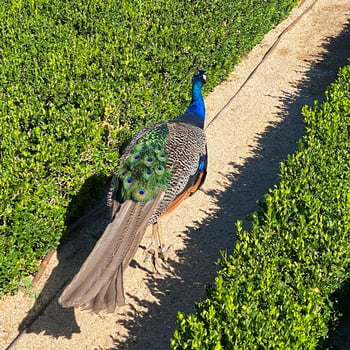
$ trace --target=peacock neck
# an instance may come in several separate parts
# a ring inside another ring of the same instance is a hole
[[[179,119],[186,121],[188,118],[188,122],[202,128],[204,127],[205,115],[205,106],[202,94],[202,85],[203,85],[202,81],[194,81],[192,85],[192,99],[191,103],[188,107],[185,112]]]
[[[192,100],[201,100],[203,101],[202,91],[202,87],[203,83],[200,81],[195,81],[192,85]]]

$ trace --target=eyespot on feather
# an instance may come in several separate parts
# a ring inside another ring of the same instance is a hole
[[[132,191],[132,199],[139,202],[147,201],[153,198],[152,194],[154,194],[151,191],[145,188],[139,188]]]
[[[128,157],[127,163],[131,166],[132,166],[138,163],[141,159],[141,155],[138,153],[134,154],[133,154]]]
[[[129,191],[132,185],[133,185],[133,181],[134,181],[133,177],[132,177],[130,172],[129,172],[124,176],[123,181],[123,188],[128,191],[128,189]]]
[[[147,166],[151,166],[153,164],[154,160],[154,158],[150,156],[146,156],[144,159],[144,164]]]
[[[153,171],[150,169],[148,168],[144,170],[143,174],[143,178],[147,181],[148,181],[152,178],[153,174]]]
[[[166,154],[163,152],[162,153],[158,153],[157,155],[157,159],[162,162],[166,162],[168,158]]]
[[[128,170],[124,168],[123,168],[119,170],[118,173],[119,177],[124,178],[124,177],[128,172]]]
[[[163,151],[163,147],[162,147],[159,145],[155,147],[154,150],[156,153],[159,153]]]
[[[160,165],[158,165],[155,167],[155,171],[157,175],[161,175],[164,174],[165,170],[164,166]]]

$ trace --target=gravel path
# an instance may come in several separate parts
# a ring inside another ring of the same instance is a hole
[[[244,220],[246,216],[258,208],[257,201],[263,199],[263,195],[278,182],[279,163],[295,150],[297,140],[303,135],[302,106],[323,99],[325,87],[335,79],[339,67],[345,65],[350,54],[350,2],[346,0],[306,0],[296,7],[285,21],[268,33],[262,42],[251,51],[234,70],[229,78],[214,90],[206,99],[208,120],[206,129],[209,154],[208,178],[202,190],[182,204],[175,212],[161,222],[166,244],[171,246],[169,271],[160,276],[152,275],[150,262],[143,262],[143,254],[140,248],[130,267],[125,273],[126,305],[113,314],[96,315],[78,310],[62,309],[57,302],[58,292],[79,268],[82,261],[107,223],[107,213],[100,213],[90,218],[74,235],[73,239],[53,256],[44,275],[35,288],[0,300],[0,348],[5,349],[20,332],[25,330],[11,349],[22,350],[107,349],[160,350],[169,349],[169,340],[176,326],[177,311],[194,312],[194,303],[205,296],[205,285],[213,283],[217,269],[215,262],[220,255],[219,250],[231,251],[234,244],[234,224],[237,219]],[[288,27],[307,8],[310,8],[292,27]],[[149,230],[142,243],[144,247],[150,239]]]

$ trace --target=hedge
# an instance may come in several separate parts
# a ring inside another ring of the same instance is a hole
[[[297,0],[208,1],[200,0],[196,1],[76,0],[3,0],[0,4],[0,135],[0,294],[16,289],[24,275],[37,271],[37,261],[59,242],[70,220],[81,212],[71,203],[77,203],[78,208],[85,208],[102,195],[112,169],[117,165],[120,149],[129,141],[132,134],[148,122],[171,118],[180,113],[188,102],[191,76],[196,67],[208,70],[210,79],[206,89],[210,89],[226,75],[243,54],[250,50],[272,26],[283,19],[295,4]]]
[[[237,222],[237,240],[232,255],[223,255],[219,262],[221,268],[215,280],[215,287],[208,288],[207,298],[197,304],[195,314],[186,316],[180,312],[178,319],[178,327],[171,341],[172,349],[241,349],[314,349],[326,338],[329,324],[336,316],[333,308],[335,292],[343,287],[343,283],[350,277],[350,123],[350,65],[341,69],[337,81],[327,89],[325,102],[320,106],[316,101],[313,107],[305,106],[303,110],[306,124],[306,133],[297,152],[280,165],[280,183],[267,194],[259,211],[253,214],[251,219],[252,227],[251,232],[243,230],[241,222]]]

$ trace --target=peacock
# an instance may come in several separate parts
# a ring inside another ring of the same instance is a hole
[[[145,127],[135,135],[121,156],[119,165],[116,169],[112,181],[109,199],[111,210],[111,220],[90,254],[83,264],[80,270],[64,290],[59,299],[59,303],[64,307],[79,307],[84,310],[114,312],[117,306],[125,305],[123,281],[123,273],[134,256],[148,225],[152,225],[153,236],[158,236],[158,221],[174,209],[185,199],[197,191],[205,181],[207,165],[207,148],[204,130],[205,114],[205,106],[202,94],[202,87],[206,80],[206,72],[197,70],[192,79],[192,99],[190,104],[183,114],[171,120],[154,123]]]

